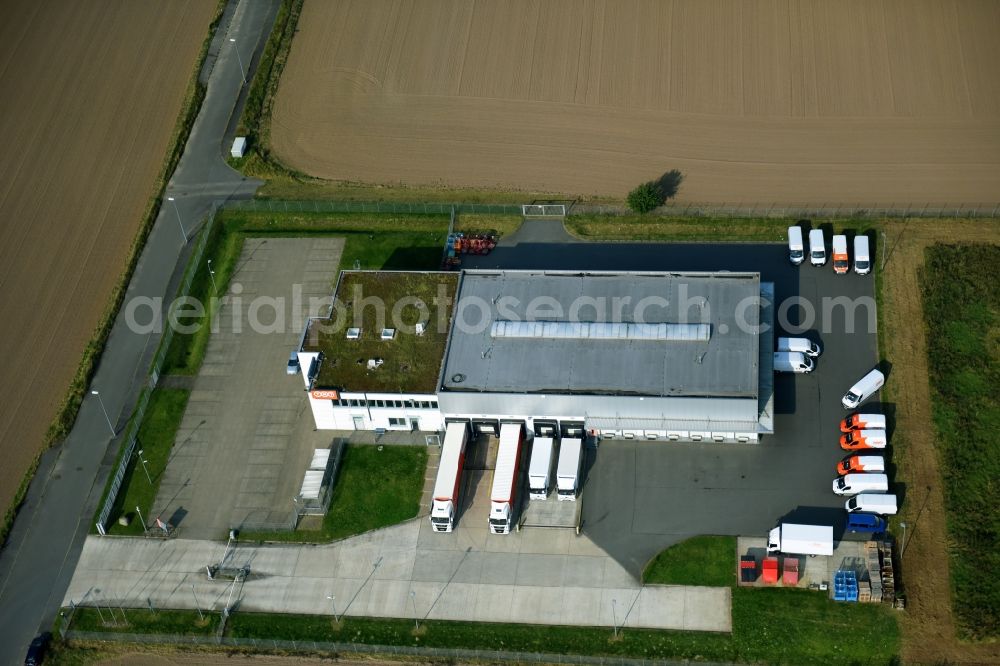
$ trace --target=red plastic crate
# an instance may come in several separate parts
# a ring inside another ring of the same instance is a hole
[[[766,557],[763,561],[762,578],[764,583],[769,584],[776,584],[778,580],[778,567],[779,563],[777,557]]]
[[[796,586],[799,580],[799,562],[797,558],[785,558],[783,564],[783,576],[782,581],[783,585]]]

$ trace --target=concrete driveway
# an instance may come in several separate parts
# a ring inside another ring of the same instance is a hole
[[[184,538],[222,538],[230,528],[271,529],[289,522],[294,509],[292,498],[298,494],[305,470],[315,448],[328,448],[333,442],[332,432],[316,430],[303,390],[302,376],[285,374],[289,352],[298,346],[311,298],[329,303],[344,238],[248,238],[227,296],[217,317],[203,364],[196,379],[154,507],[154,512],[180,529]],[[277,304],[283,322],[279,329],[272,303]],[[267,328],[253,325],[257,320]]]

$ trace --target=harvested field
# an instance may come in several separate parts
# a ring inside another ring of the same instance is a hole
[[[289,166],[327,179],[562,192],[572,195],[622,195],[633,186],[675,168],[685,173],[679,200],[724,203],[932,204],[993,203],[1000,197],[1000,40],[1000,3],[983,0],[801,0],[615,0],[509,0],[471,1],[307,0],[277,96],[272,121],[272,150]]]
[[[109,2],[97,9],[89,3],[14,1],[0,3],[0,139],[4,152],[0,167],[0,343],[7,352],[0,375],[0,506],[6,511],[31,461],[41,450],[46,432],[74,376],[84,350],[106,308],[155,189],[197,55],[217,6],[216,0],[187,0],[165,3]]]

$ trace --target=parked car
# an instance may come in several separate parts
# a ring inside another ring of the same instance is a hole
[[[825,265],[827,259],[824,238],[822,230],[818,229],[814,229],[809,232],[810,260],[811,265],[816,266],[821,266]]]
[[[293,351],[290,354],[286,370],[286,374],[291,375],[297,375],[300,370],[300,366],[298,358],[297,352]]]
[[[840,445],[842,449],[850,451],[856,451],[870,449],[884,449],[887,445],[887,436],[885,430],[860,430],[847,433],[841,436],[840,441]]]
[[[883,456],[873,455],[851,455],[846,457],[838,463],[837,468],[838,474],[843,475],[856,472],[885,472],[885,462]]]
[[[796,226],[792,226],[788,228],[788,237],[789,259],[793,265],[800,265],[804,260],[804,247],[801,227]]]
[[[854,495],[862,493],[883,493],[888,491],[888,478],[886,474],[866,473],[851,473],[837,478],[833,480],[832,487],[833,492],[840,495]]]
[[[895,515],[897,512],[897,500],[896,495],[892,494],[870,493],[863,493],[849,499],[845,503],[845,508],[849,513],[862,512],[875,513],[881,515]]]
[[[25,666],[37,666],[43,663],[44,657],[52,637],[50,632],[44,632],[36,637],[30,644],[26,654],[24,662]]]
[[[848,532],[878,533],[886,531],[887,525],[887,521],[877,514],[857,512],[859,513],[848,513],[846,528]]]
[[[865,400],[876,392],[884,385],[885,377],[879,370],[873,369],[848,390],[842,399],[842,405],[847,409],[854,409]]]
[[[849,432],[857,430],[873,429],[882,430],[886,430],[886,420],[884,414],[875,414],[855,413],[843,420],[840,425],[841,432]]]
[[[813,342],[807,338],[795,337],[779,337],[777,343],[777,351],[782,352],[799,352],[811,357],[818,357],[821,353],[821,348],[818,343]]]
[[[775,352],[773,356],[773,368],[777,372],[809,373],[814,369],[814,364],[811,358],[800,352]]]

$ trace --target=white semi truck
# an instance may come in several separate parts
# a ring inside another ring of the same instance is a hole
[[[503,423],[500,430],[499,445],[490,498],[489,527],[493,534],[506,534],[511,531],[516,500],[519,466],[523,434],[523,425],[516,423]]]
[[[529,499],[534,500],[546,500],[551,486],[551,472],[554,447],[554,440],[550,437],[535,437],[532,447],[528,476],[529,482]]]
[[[767,550],[768,554],[777,553],[832,556],[834,544],[833,539],[833,527],[829,526],[783,523],[770,531],[768,541]]]
[[[430,519],[434,532],[451,532],[454,527],[454,522],[458,507],[459,493],[469,429],[467,423],[448,423],[447,427],[434,488],[431,508]]]
[[[576,501],[582,460],[582,440],[577,438],[562,439],[557,468],[557,496],[559,501]]]

